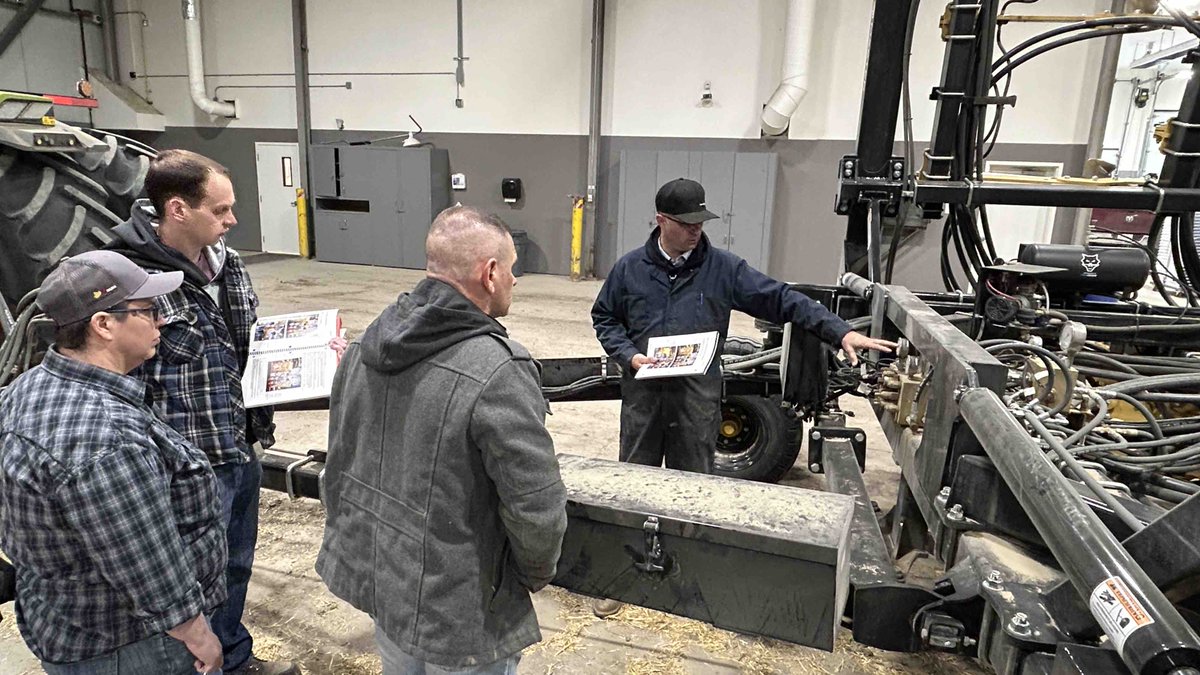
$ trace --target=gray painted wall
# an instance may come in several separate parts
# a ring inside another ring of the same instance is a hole
[[[128,131],[124,133],[158,149],[179,148],[193,151],[205,155],[226,166],[230,171],[237,201],[235,212],[239,224],[227,236],[228,243],[238,250],[261,251],[261,233],[255,151],[255,142],[296,142],[298,137],[296,129],[256,129],[189,127],[169,127],[163,132]]]
[[[763,152],[779,153],[780,166],[772,228],[772,252],[766,272],[782,280],[815,283],[832,283],[838,274],[846,219],[833,213],[837,160],[855,149],[851,140],[728,139],[607,137],[602,138],[595,237],[585,236],[585,259],[592,259],[597,276],[604,276],[623,251],[616,251],[619,157],[625,149]],[[530,243],[525,270],[538,273],[568,274],[569,260],[571,194],[582,192],[585,175],[587,137],[579,136],[423,133],[422,139],[449,150],[451,171],[466,173],[467,190],[452,192],[452,199],[499,213],[512,228],[527,231]],[[208,155],[231,169],[239,201],[239,226],[229,236],[234,247],[257,251],[260,241],[254,150],[255,141],[295,142],[295,129],[213,129],[173,127],[160,134],[138,134],[139,138],[159,148],[181,147]],[[935,223],[916,237],[899,256],[895,281],[922,289],[942,289],[938,265],[940,223]],[[991,160],[1062,161],[1068,173],[1082,165],[1084,145],[1008,144],[997,146]],[[357,141],[393,135],[396,131],[316,131],[313,142]],[[520,177],[524,183],[524,200],[514,205],[504,204],[500,194],[500,180],[506,177]],[[1056,221],[1056,231],[1070,232],[1074,211],[1060,208]],[[379,143],[400,144],[400,138]],[[654,204],[645,205],[649,216]]]

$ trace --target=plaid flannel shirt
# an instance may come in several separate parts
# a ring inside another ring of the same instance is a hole
[[[251,330],[257,318],[258,297],[254,292],[245,265],[234,251],[225,248],[225,259],[217,280],[220,284],[219,302],[187,276],[181,287],[172,293],[158,298],[157,303],[165,321],[156,356],[132,373],[149,383],[156,406],[172,426],[205,452],[214,466],[226,463],[243,463],[249,461],[250,445],[257,440],[267,448],[274,443],[271,408],[245,409],[240,379],[248,357]],[[226,324],[222,304],[227,308],[231,326]],[[247,438],[247,428],[254,437]]]
[[[17,567],[17,620],[20,631],[33,653],[46,662],[68,663],[91,658],[174,627],[224,601],[227,544],[218,506],[215,478],[206,457],[152,411],[143,382],[62,356],[52,349],[41,365],[29,371],[0,394],[0,545]]]

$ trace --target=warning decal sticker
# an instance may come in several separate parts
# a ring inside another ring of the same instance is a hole
[[[1110,577],[1095,587],[1090,596],[1089,606],[1092,613],[1104,631],[1112,641],[1118,652],[1122,654],[1125,641],[1135,630],[1154,623],[1154,620],[1131,591],[1125,582],[1118,577]]]

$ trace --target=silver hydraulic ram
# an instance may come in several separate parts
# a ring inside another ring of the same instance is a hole
[[[981,388],[970,388],[959,397],[960,412],[1006,482],[1125,663],[1138,675],[1172,675],[1197,672],[1192,669],[1200,666],[1200,639],[1159,589],[1075,491],[994,392]]]

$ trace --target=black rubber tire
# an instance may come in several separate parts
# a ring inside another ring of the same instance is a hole
[[[74,162],[79,170],[104,188],[108,195],[105,206],[122,220],[128,219],[133,202],[144,196],[144,184],[149,165],[151,149],[136,143],[132,144],[127,140],[100,130],[89,130],[88,133],[104,141],[108,146],[108,150],[100,153],[72,154],[61,156]]]
[[[714,473],[722,476],[764,482],[777,482],[793,467],[801,449],[803,426],[801,420],[788,408],[782,407],[780,396],[729,396],[722,404],[723,417],[714,460]]]
[[[11,305],[40,285],[54,265],[64,257],[97,249],[113,239],[109,231],[127,218],[133,201],[142,194],[145,183],[146,156],[128,150],[114,138],[108,137],[109,152],[84,155],[27,152],[0,146],[0,295]]]

